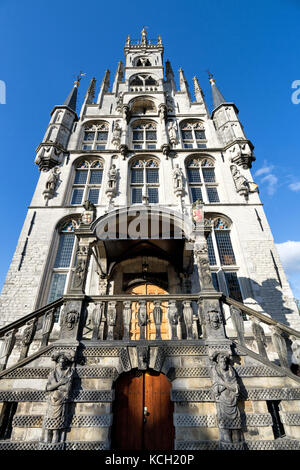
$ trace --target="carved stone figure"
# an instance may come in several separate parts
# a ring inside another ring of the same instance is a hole
[[[112,141],[112,143],[116,146],[114,147],[118,147],[120,144],[122,132],[122,130],[120,126],[118,120],[115,124],[113,132]]]
[[[212,308],[212,309],[207,311],[206,316],[206,321],[213,330],[218,330],[220,327],[222,323],[222,318],[221,320],[220,314],[218,310]]]
[[[106,193],[110,195],[110,196],[114,195],[116,190],[117,172],[116,165],[114,164],[113,163],[108,173],[108,183]]]
[[[147,346],[137,346],[136,351],[137,351],[138,365],[138,369],[141,370],[145,370],[148,368],[149,360],[149,350]]]
[[[245,345],[244,332],[244,321],[243,319],[241,310],[234,306],[230,306],[230,310],[231,316],[234,326],[236,330],[238,339],[241,345]]]
[[[140,339],[145,339],[145,335],[147,322],[147,310],[146,303],[145,301],[141,301],[139,302],[138,317],[138,324],[140,328]]]
[[[66,313],[63,321],[64,325],[70,330],[72,330],[79,319],[79,312],[76,310],[70,310],[70,311]]]
[[[104,307],[104,303],[105,302],[102,301],[95,303],[95,307],[92,313],[93,332],[92,336],[92,340],[97,340],[99,337],[99,330],[101,322],[103,322]],[[103,331],[101,331],[100,334],[100,339],[103,339]]]
[[[169,140],[171,144],[172,145],[176,145],[178,142],[177,136],[176,127],[175,121],[170,121],[168,127]]]
[[[73,282],[73,286],[74,288],[78,288],[82,286],[84,281],[86,266],[86,259],[82,258],[79,258],[74,272]]]
[[[279,358],[280,364],[283,367],[289,368],[288,357],[286,341],[285,340],[281,333],[282,333],[280,329],[276,326],[271,326],[270,328],[272,332],[272,342],[277,353]]]
[[[50,372],[46,386],[46,390],[49,394],[47,403],[48,405],[46,413],[43,422],[43,428],[45,431],[45,442],[50,443],[56,443],[62,441],[62,431],[66,428],[67,408],[67,401],[74,371],[74,359],[71,354],[63,352],[52,354],[52,359],[56,364],[54,370]]]
[[[173,184],[175,195],[182,194],[183,190],[183,177],[181,169],[180,169],[178,164],[176,164],[174,168],[172,173],[173,179]]]
[[[123,99],[123,94],[124,93],[120,92],[116,102],[116,109],[119,113],[120,112],[122,111]]]
[[[267,344],[265,334],[260,322],[256,317],[252,317],[251,319],[253,335],[256,341],[259,355],[265,358],[266,359],[268,359],[266,348]]]
[[[158,113],[159,113],[161,123],[164,123],[162,122],[166,121],[167,117],[167,106],[163,104],[162,103],[159,107]]]
[[[239,389],[236,372],[229,362],[229,356],[223,352],[216,352],[211,356],[212,366],[212,391],[216,401],[218,425],[220,433],[220,442],[233,442],[232,435],[233,431],[237,430],[237,440],[241,442],[241,420],[239,410],[237,404],[240,392]]]
[[[13,349],[15,344],[15,339],[16,331],[15,329],[6,333],[2,339],[1,343],[0,354],[0,371],[4,370],[5,369],[10,355]]]
[[[159,301],[154,301],[153,316],[156,329],[156,339],[161,339],[161,335],[160,331],[162,320],[162,313],[161,302]]]
[[[23,333],[21,341],[21,348],[20,359],[22,359],[26,357],[28,353],[29,348],[33,340],[36,330],[36,319],[34,319],[27,322],[26,327]]]
[[[207,246],[205,244],[201,245],[197,244],[194,248],[194,254],[198,270],[198,274],[201,288],[201,290],[210,289],[208,290],[214,289],[212,282],[211,272],[209,263]]]
[[[107,323],[108,327],[107,338],[109,340],[113,340],[114,338],[114,327],[116,324],[116,314],[117,316],[116,309],[116,302],[114,301],[110,301],[109,303],[108,301],[107,316]]]
[[[59,167],[56,166],[50,170],[50,173],[47,180],[45,185],[45,189],[43,192],[44,197],[47,201],[52,198],[54,197],[59,177],[60,172]]]
[[[132,313],[131,305],[131,301],[124,301],[123,304],[123,313],[122,311],[123,316],[123,320],[124,332],[123,337],[124,341],[126,339],[128,340],[130,336],[130,325]]]
[[[236,165],[231,165],[230,168],[233,177],[237,192],[242,195],[247,196],[249,193],[249,184],[246,178],[242,175],[241,174]]]
[[[171,329],[172,339],[178,339],[177,336],[177,327],[178,323],[179,315],[176,303],[176,301],[169,301],[168,304],[168,314],[169,324],[171,325]]]
[[[123,105],[122,108],[122,115],[123,119],[126,121],[127,125],[130,119],[130,110],[128,105]]]
[[[191,302],[189,301],[183,301],[183,316],[186,327],[187,335],[187,339],[192,339],[192,335],[193,317],[193,310],[191,306]]]

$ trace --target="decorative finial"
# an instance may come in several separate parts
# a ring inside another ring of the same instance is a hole
[[[78,87],[80,82],[82,78],[82,77],[86,75],[86,73],[83,73],[81,70],[79,74],[78,74],[74,83],[75,86]]]
[[[141,44],[147,44],[147,33],[145,28],[149,28],[146,26],[144,26],[142,31],[141,32]]]
[[[213,77],[213,74],[208,70],[205,71],[208,73],[208,78],[209,76],[210,83],[214,83],[215,81]]]

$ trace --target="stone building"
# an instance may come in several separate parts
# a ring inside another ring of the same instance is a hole
[[[147,449],[151,450],[252,449],[300,449],[300,379],[297,374],[300,328],[298,311],[276,250],[271,232],[250,169],[255,160],[252,143],[246,136],[235,103],[226,101],[210,74],[214,110],[209,111],[197,78],[193,78],[194,100],[183,71],[179,70],[179,90],[176,85],[170,61],[163,62],[163,45],[160,35],[156,42],[149,41],[143,29],[140,41],[133,43],[128,35],[125,45],[125,67],[120,61],[111,87],[108,69],[98,90],[95,77],[91,80],[79,114],[77,110],[77,90],[82,77],[78,78],[64,104],[55,106],[43,140],[37,148],[35,162],[40,170],[40,176],[3,289],[1,298],[0,405],[0,449]]]

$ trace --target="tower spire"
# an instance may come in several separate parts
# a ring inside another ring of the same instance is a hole
[[[203,92],[199,84],[199,82],[196,76],[194,76],[193,79],[194,87],[194,91],[195,97],[197,102],[202,103],[203,103],[204,99],[202,98],[204,97]]]
[[[77,76],[75,82],[74,80],[74,84],[73,88],[67,97],[64,103],[63,102],[63,106],[66,106],[76,113],[77,96],[78,90],[79,85],[82,78],[82,77],[86,75],[86,74],[81,71],[80,72]]]
[[[213,74],[208,71],[209,78],[211,85],[212,92],[213,104],[214,109],[215,109],[221,104],[226,103],[226,101],[222,94],[219,90],[215,83],[215,79],[213,78]]]
[[[182,68],[180,68],[179,71],[179,77],[180,91],[186,93],[190,99],[190,94],[188,84],[184,74],[184,72]]]

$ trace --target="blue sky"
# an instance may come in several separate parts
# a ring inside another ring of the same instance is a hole
[[[139,39],[142,26],[148,26],[148,37],[155,39],[161,34],[165,50],[165,59],[170,59],[175,74],[182,67],[192,89],[192,76],[197,75],[211,108],[210,88],[206,72],[209,68],[214,74],[217,83],[226,99],[235,102],[240,111],[240,117],[247,135],[255,145],[256,162],[253,167],[254,180],[259,184],[262,202],[296,297],[300,298],[300,221],[297,215],[300,195],[299,145],[299,128],[300,104],[292,104],[292,82],[300,80],[299,57],[300,31],[300,0],[199,0],[147,2],[133,1],[126,2],[117,0],[113,2],[90,0],[86,3],[73,0],[32,1],[0,0],[0,37],[2,48],[0,63],[0,79],[6,83],[6,104],[0,104],[0,153],[3,163],[0,193],[2,212],[0,279],[0,289],[3,284],[38,177],[38,168],[34,165],[35,149],[41,140],[48,124],[51,110],[56,104],[61,104],[71,89],[75,75],[82,69],[87,74],[80,87],[79,102],[84,96],[89,80],[94,75],[100,83],[106,68],[110,69],[113,77],[119,60],[123,60],[123,48],[127,34],[133,39]]]

